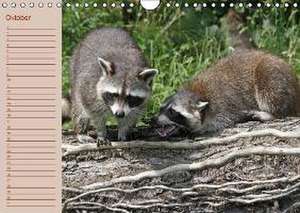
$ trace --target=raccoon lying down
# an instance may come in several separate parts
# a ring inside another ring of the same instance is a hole
[[[252,120],[256,120],[265,121],[277,118],[300,115],[300,89],[298,79],[288,64],[278,57],[260,51],[250,50],[246,50],[237,52],[219,61],[213,66],[208,69],[201,72],[192,80],[188,82],[177,92],[166,100],[161,106],[159,115],[155,122],[160,126],[159,131],[160,135],[164,137],[170,136],[180,128],[185,129],[193,134],[198,135],[208,132],[222,131],[224,128],[232,126],[237,123]]]

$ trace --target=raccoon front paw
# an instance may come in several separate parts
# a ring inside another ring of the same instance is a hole
[[[111,143],[108,139],[104,137],[98,136],[96,140],[97,144],[97,147],[104,146],[110,146],[111,144]]]

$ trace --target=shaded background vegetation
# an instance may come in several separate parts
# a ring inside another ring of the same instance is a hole
[[[196,9],[191,7],[185,8],[182,3],[180,8],[162,6],[154,12],[146,11],[140,6],[128,9],[124,17],[124,11],[120,8],[77,8],[73,7],[63,9],[63,92],[67,94],[69,86],[69,62],[73,49],[86,34],[93,29],[104,26],[111,26],[122,27],[130,31],[137,42],[150,62],[152,66],[160,70],[159,74],[155,80],[153,95],[152,99],[149,104],[147,113],[143,120],[146,121],[157,111],[160,104],[167,96],[171,94],[185,81],[191,78],[197,73],[210,65],[220,58],[228,54],[230,49],[227,43],[226,34],[221,27],[221,17],[227,12],[228,8],[210,8]],[[299,9],[283,8],[273,8],[260,9],[238,8],[236,9],[245,15],[246,21],[244,30],[248,31],[256,45],[260,48],[282,57],[292,65],[298,74],[300,74],[300,13]],[[109,4],[117,1],[104,1]],[[83,3],[85,1],[75,1]]]

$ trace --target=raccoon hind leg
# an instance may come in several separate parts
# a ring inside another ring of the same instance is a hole
[[[279,58],[275,60],[270,58],[262,61],[257,67],[255,71],[255,82],[254,84],[256,103],[257,101],[258,109],[255,113],[255,110],[253,115],[262,120],[268,120],[272,117],[284,117],[288,115],[292,112],[293,104],[293,91],[289,91],[289,85],[291,82],[291,77],[287,69],[289,69],[286,64],[282,63]]]

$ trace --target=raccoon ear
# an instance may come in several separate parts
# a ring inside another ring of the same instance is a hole
[[[207,107],[208,103],[209,102],[205,102],[199,101],[197,105],[198,110],[202,111],[203,110]]]
[[[146,69],[144,70],[138,74],[138,77],[143,80],[148,84],[151,85],[152,81],[154,77],[158,72],[158,70],[156,69]]]
[[[98,57],[97,60],[101,70],[102,74],[106,76],[109,75],[107,76],[111,76],[115,73],[114,68],[114,64],[100,57]]]

